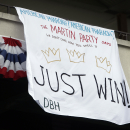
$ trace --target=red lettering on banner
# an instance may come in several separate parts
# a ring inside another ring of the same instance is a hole
[[[72,40],[72,36],[75,40],[75,31],[74,34],[71,30],[71,38]]]
[[[48,29],[46,25],[41,25],[42,29]]]
[[[55,32],[58,33],[55,25],[54,28],[51,24],[50,27],[51,25],[51,31],[53,34],[53,31],[57,31]]]
[[[94,37],[96,41],[97,44],[97,41],[98,37]]]
[[[92,35],[89,36],[92,38],[93,43],[94,43],[94,39]]]
[[[52,34],[54,32],[56,32],[58,34],[60,34],[68,37],[75,40],[76,39],[75,34],[76,33],[72,31],[62,27],[59,27],[51,25],[50,24]]]
[[[67,31],[69,30],[65,28],[66,32],[66,36],[68,37],[68,32]]]
[[[84,35],[81,33],[79,33],[80,37],[80,42],[84,42],[85,41],[86,42],[97,43],[97,39],[99,38],[92,35]]]
[[[111,46],[111,43],[110,43],[103,41],[102,40],[102,44],[105,44]]]

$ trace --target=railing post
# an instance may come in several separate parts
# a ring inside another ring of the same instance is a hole
[[[10,8],[11,7],[7,6],[7,13],[9,13]]]

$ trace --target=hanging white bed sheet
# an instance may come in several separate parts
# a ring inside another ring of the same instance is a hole
[[[130,90],[123,71],[120,61],[118,50],[117,42],[115,36],[114,30],[107,29],[86,24],[78,23],[80,22],[66,20],[61,18],[45,14],[22,8],[16,7],[17,12],[20,19],[24,27],[24,31],[26,39],[28,56],[27,54],[27,67],[28,87],[29,93],[33,98],[41,107],[45,111],[49,113],[60,115],[79,117],[102,120],[109,121],[116,124],[121,125],[125,124],[130,123]]]
[[[3,36],[0,36],[0,74],[4,75],[3,76],[3,78],[13,78],[11,79],[16,80],[23,77],[26,77],[26,45],[25,41],[17,39],[7,37]]]

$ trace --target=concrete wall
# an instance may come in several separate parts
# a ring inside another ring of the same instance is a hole
[[[128,83],[130,88],[130,41],[120,40],[122,39],[117,39],[118,47],[119,51],[120,59],[122,66],[123,69]]]
[[[20,21],[17,16],[4,13],[1,13],[0,11],[0,35],[10,36],[18,39],[24,40],[24,32],[22,23]],[[119,51],[120,58],[121,62],[126,78],[129,85],[130,87],[130,41],[128,41],[117,39],[117,40]]]
[[[24,32],[22,23],[20,21],[17,16],[4,13],[1,13],[0,11],[0,35],[10,36],[18,39],[24,40]]]

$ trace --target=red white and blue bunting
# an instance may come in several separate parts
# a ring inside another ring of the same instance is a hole
[[[11,79],[16,80],[23,77],[26,77],[26,46],[25,41],[19,40],[18,40],[11,38],[0,36],[0,74],[4,75],[3,76],[3,78],[13,78]]]

